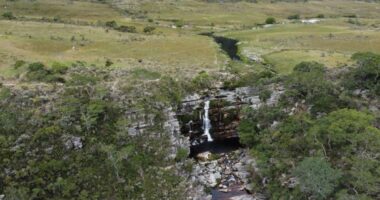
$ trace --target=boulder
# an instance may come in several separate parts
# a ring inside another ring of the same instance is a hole
[[[64,144],[66,149],[69,150],[73,149],[78,150],[82,148],[83,148],[83,142],[81,138],[82,137],[73,136],[69,135],[71,136],[64,136]]]
[[[196,155],[196,158],[200,161],[207,161],[211,159],[212,153],[208,151],[205,152],[201,153],[200,153]]]
[[[222,178],[222,174],[221,176],[220,172],[216,172],[213,174],[216,179],[219,180]]]
[[[214,187],[217,186],[217,180],[215,174],[210,174],[208,177],[207,182],[210,187]]]

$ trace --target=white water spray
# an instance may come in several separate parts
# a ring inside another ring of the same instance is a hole
[[[209,111],[210,101],[206,101],[205,103],[204,110],[203,125],[204,135],[208,136],[207,137],[208,142],[212,142],[213,140],[210,134],[211,125],[209,117]]]

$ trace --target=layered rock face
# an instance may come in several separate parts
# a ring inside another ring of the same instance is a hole
[[[238,128],[240,120],[240,116],[243,105],[256,109],[263,105],[272,105],[277,103],[283,91],[282,87],[274,85],[269,89],[273,91],[268,101],[262,102],[259,97],[259,90],[251,87],[238,88],[232,91],[223,90],[209,91],[207,96],[201,97],[201,95],[196,94],[186,97],[177,113],[177,117],[180,125],[181,133],[190,139],[190,157],[195,158],[195,164],[193,170],[188,179],[196,187],[192,188],[195,192],[188,198],[194,200],[254,200],[265,199],[265,196],[255,193],[250,182],[250,178],[258,171],[254,160],[241,145],[239,142]],[[210,133],[213,141],[207,140],[204,124],[206,115],[211,124]],[[202,191],[208,189],[212,189],[211,194],[207,194]]]
[[[261,102],[259,96],[259,91],[257,88],[247,87],[238,88],[232,91],[223,90],[221,89],[210,92],[207,96],[202,97],[201,95],[196,94],[186,97],[182,103],[182,105],[177,114],[180,124],[182,134],[189,136],[192,145],[197,145],[206,141],[203,134],[204,130],[203,125],[205,101],[210,101],[209,111],[208,112],[211,123],[211,128],[210,130],[212,138],[217,141],[234,138],[238,137],[237,129],[240,119],[240,114],[242,105],[248,105],[255,109],[264,104],[275,104],[278,100],[283,90],[282,88],[274,85],[272,91],[274,91],[269,99],[265,102]]]
[[[216,96],[212,97],[207,97],[210,103],[208,111],[208,117],[212,126],[210,130],[212,138],[216,141],[231,138],[238,137],[236,130],[239,123],[239,107],[240,103],[234,98],[232,98],[232,101],[227,101],[225,96]],[[192,145],[197,145],[206,141],[205,135],[203,135],[204,131],[205,105],[205,100],[198,95],[191,96],[193,97],[198,97],[197,99],[193,99],[190,101],[184,101],[180,110],[178,113],[178,117],[181,124],[181,132],[185,135],[189,136]]]

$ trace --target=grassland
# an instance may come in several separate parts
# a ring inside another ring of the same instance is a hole
[[[258,56],[262,56],[267,62],[274,65],[279,72],[284,73],[289,73],[294,65],[302,61],[308,61],[313,60],[323,63],[329,67],[335,67],[350,62],[350,57],[354,52],[365,51],[380,52],[380,31],[372,28],[337,25],[333,26],[330,19],[325,23],[308,25],[302,24],[286,24],[276,25],[272,27],[264,28],[259,28],[252,30],[236,31],[225,33],[226,36],[241,40],[240,51],[247,56],[251,54]]]
[[[48,63],[56,61],[67,63],[78,61],[83,61],[100,66],[104,65],[105,61],[109,59],[113,62],[115,67],[153,67],[157,70],[171,72],[186,70],[196,70],[200,68],[216,68],[216,60],[218,52],[216,44],[210,39],[205,37],[189,35],[173,35],[168,36],[156,35],[149,35],[126,33],[122,33],[115,31],[107,31],[102,28],[87,26],[81,26],[49,23],[31,22],[0,21],[0,45],[1,69],[6,69],[17,60],[36,61],[42,61]]]
[[[38,0],[34,1],[28,0],[18,0],[16,1],[0,0],[0,7],[5,11],[12,12],[15,16],[20,17],[24,17],[30,19],[52,18],[56,17],[62,20],[82,21],[96,23],[94,22],[103,21],[116,20],[121,22],[124,21],[129,21],[131,20],[106,4],[94,3],[82,1],[76,1],[64,0],[60,1],[56,0]]]
[[[241,2],[235,3],[208,3],[204,1],[186,0],[180,1],[168,0],[158,1],[106,0],[104,4],[90,1],[54,0],[18,0],[14,1],[0,0],[0,14],[11,11],[18,20],[0,20],[0,72],[5,76],[15,74],[12,65],[17,60],[70,63],[78,61],[84,61],[95,66],[103,66],[107,59],[114,63],[113,67],[136,68],[147,68],[162,72],[189,75],[204,70],[219,70],[226,62],[226,56],[222,55],[216,44],[209,38],[197,34],[201,32],[215,31],[222,35],[240,40],[239,46],[241,54],[246,56],[251,54],[260,56],[282,73],[288,73],[296,63],[305,60],[315,60],[323,63],[330,67],[339,66],[349,62],[351,54],[358,51],[367,51],[380,52],[380,20],[379,3],[368,3],[349,0],[315,1],[292,3],[271,3],[265,0],[254,3]],[[325,17],[321,23],[312,25],[296,24],[286,18],[297,13],[303,18],[311,18],[323,13]],[[120,25],[136,26],[138,33],[123,33],[112,30],[106,30],[103,23],[114,20]],[[269,16],[276,17],[278,24],[268,28],[255,28]],[[154,34],[146,34],[142,31],[147,25],[156,27]],[[348,14],[357,16],[348,23]],[[187,26],[174,28],[171,26],[179,23]]]
[[[258,3],[248,3],[243,1],[236,3],[228,3],[228,1],[221,3],[208,3],[204,1],[185,0],[179,1],[170,0],[162,1],[149,1],[143,0],[139,3],[134,5],[130,0],[110,0],[116,8],[125,9],[133,9],[135,12],[144,13],[146,18],[154,19],[164,23],[176,20],[181,20],[185,23],[194,26],[208,26],[212,25],[217,28],[240,28],[244,26],[253,26],[259,23],[263,23],[268,16],[272,16],[276,18],[281,22],[286,21],[287,17],[291,15],[298,14],[306,18],[314,17],[319,14],[323,14],[327,17],[332,18],[336,18],[354,14],[362,18],[369,19],[380,18],[379,8],[379,4],[375,3],[365,3],[351,0],[313,1],[292,3],[282,2],[272,3],[268,0],[259,0]]]
[[[295,64],[305,60],[313,60],[324,63],[327,67],[335,67],[349,63],[351,54],[360,51],[367,51],[380,52],[380,35],[379,31],[380,21],[379,3],[371,3],[360,1],[342,0],[324,1],[292,2],[281,2],[273,3],[263,0],[253,3],[242,2],[234,3],[209,3],[202,1],[185,0],[181,1],[144,1],[131,7],[131,2],[127,0],[113,2],[113,5],[122,9],[133,9],[140,13],[146,13],[145,18],[154,20],[165,26],[173,25],[178,21],[188,26],[189,31],[205,31],[213,30],[222,35],[240,40],[240,50],[243,55],[248,54],[262,57],[265,61],[275,66],[276,70],[281,73],[289,73]],[[305,25],[286,19],[291,15],[299,14],[302,19],[313,18],[323,13],[324,17],[319,24]],[[255,28],[270,16],[275,17],[278,24],[269,28]]]

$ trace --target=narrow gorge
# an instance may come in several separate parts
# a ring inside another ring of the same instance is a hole
[[[258,88],[246,87],[231,90],[217,89],[203,96],[195,94],[186,97],[183,101],[176,114],[179,121],[181,135],[189,139],[189,158],[194,160],[195,164],[189,178],[193,185],[198,185],[197,190],[201,190],[212,193],[199,199],[226,199],[242,200],[265,199],[259,194],[251,195],[254,191],[250,182],[249,177],[254,176],[257,170],[255,160],[249,156],[248,151],[240,144],[238,130],[237,130],[240,120],[243,105],[253,108],[257,108],[264,104],[272,104],[277,101],[281,93],[281,87],[273,88],[277,90],[275,91],[267,102],[260,101]],[[203,192],[194,192],[195,195]]]

